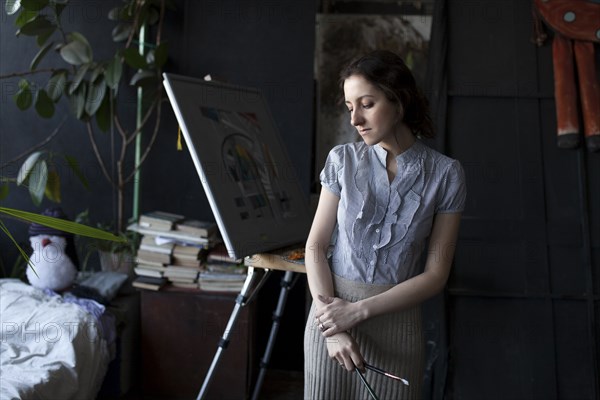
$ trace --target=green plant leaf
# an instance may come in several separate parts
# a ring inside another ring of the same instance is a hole
[[[48,38],[52,36],[52,35],[56,30],[56,28],[53,28],[48,30],[43,33],[39,34],[36,39],[36,42],[40,47],[44,45],[48,39]]]
[[[130,85],[134,86],[135,85],[143,85],[149,82],[149,80],[154,80],[156,77],[155,73],[151,71],[138,71],[132,78],[130,82]]]
[[[138,52],[137,48],[131,47],[123,50],[123,55],[126,63],[133,68],[138,69],[147,69],[148,66],[143,56]]]
[[[48,95],[44,89],[39,89],[36,95],[35,107],[37,112],[41,117],[46,118],[51,118],[54,114],[55,109],[54,104],[52,100]]]
[[[145,58],[146,62],[149,66],[153,65],[155,61],[155,57],[154,50],[150,50],[146,53]]]
[[[90,83],[87,93],[86,99],[85,108],[86,113],[90,116],[94,116],[101,104],[106,92],[106,85],[104,79],[101,79],[95,83]]]
[[[101,64],[100,64],[93,68],[90,78],[90,82],[94,82],[103,74],[104,70],[104,66]]]
[[[58,1],[54,1],[54,7],[57,17],[60,17],[63,11],[67,6],[67,4],[69,0],[65,0],[64,3],[59,4],[59,2]]]
[[[33,102],[33,96],[30,89],[28,83],[27,86],[20,88],[14,96],[14,100],[18,108],[23,111],[29,108]]]
[[[90,67],[90,64],[82,64],[78,69],[69,87],[69,94],[71,95],[78,89],[86,74]]]
[[[50,43],[45,44],[38,52],[33,59],[30,65],[30,69],[31,71],[35,70],[40,62],[53,44],[53,42],[48,42]]]
[[[78,32],[72,32],[68,35],[69,43],[60,48],[60,53],[65,61],[73,65],[79,65],[91,62],[93,58],[92,48],[86,38]]]
[[[129,7],[127,5],[120,7],[116,7],[110,10],[108,14],[108,16],[109,20],[118,21],[131,21],[133,20],[133,16],[129,13]]]
[[[37,18],[38,12],[36,11],[31,11],[23,9],[22,9],[15,21],[15,27],[16,25],[19,29],[20,28],[28,22],[32,21],[36,16]]]
[[[122,73],[122,63],[121,58],[117,54],[111,61],[108,65],[105,71],[105,77],[107,85],[112,89],[115,90],[118,88]]]
[[[90,190],[90,187],[88,182],[83,173],[79,167],[79,165],[77,161],[74,157],[66,155],[65,156],[64,155],[65,159],[66,160],[68,165],[74,173],[78,178],[86,190]]]
[[[60,177],[58,173],[54,170],[50,170],[48,173],[48,178],[45,189],[44,193],[47,198],[51,201],[57,203],[61,203],[61,192],[60,190],[61,186]]]
[[[87,87],[87,83],[83,82],[78,88],[70,97],[70,102],[72,111],[76,117],[76,118],[81,119],[84,114],[86,95]]]
[[[112,234],[108,232],[70,221],[37,214],[15,209],[3,207],[0,207],[0,213],[8,215],[28,222],[32,222],[66,232],[82,236],[90,237],[98,239],[125,243],[127,239]]]
[[[154,8],[150,8],[146,17],[145,16],[145,21],[148,25],[152,26],[156,24],[159,20],[160,15],[158,11]]]
[[[95,114],[97,124],[100,130],[106,133],[110,127],[110,102],[109,104],[110,95],[108,91],[104,97],[98,109]]]
[[[46,6],[48,5],[48,0],[21,0],[21,3],[22,7],[28,10],[34,11],[38,11],[42,9]]]
[[[120,42],[124,41],[129,37],[131,33],[133,28],[132,24],[128,23],[120,23],[114,27],[112,31],[112,37],[114,42]]]
[[[155,59],[154,63],[157,68],[161,68],[167,62],[168,56],[168,43],[166,42],[162,42],[154,51],[154,59]]]
[[[15,247],[16,247],[27,264],[30,264],[30,261],[28,256],[25,252],[19,245],[3,222],[0,219],[0,231],[1,231],[11,240]],[[37,276],[37,273],[34,268],[33,265],[31,265],[32,269]]]
[[[7,184],[1,184],[0,187],[0,200],[1,200],[5,199],[8,196],[9,192],[9,185]]]
[[[88,63],[92,60],[87,56],[87,49],[83,43],[75,41],[73,41],[61,47],[60,52],[61,57],[68,63],[74,65],[79,65]]]
[[[28,188],[33,202],[36,206],[40,205],[43,199],[44,194],[48,177],[48,169],[45,160],[40,160],[36,162],[29,176],[28,182],[29,184]]]
[[[108,19],[112,21],[118,21],[119,19],[119,15],[121,8],[122,7],[115,7],[110,10],[109,11],[107,15]]]
[[[77,41],[82,43],[91,48],[89,43],[85,36],[79,32],[73,31],[68,34],[67,37],[70,41]]]
[[[29,155],[28,157],[22,165],[18,173],[16,182],[19,187],[23,182],[25,182],[39,158],[43,153],[42,151],[38,151]]]
[[[66,71],[62,70],[63,71],[53,73],[53,74],[47,83],[46,87],[46,91],[49,97],[55,102],[57,102],[63,94],[66,87]]]
[[[128,2],[124,7],[124,14],[125,12],[127,16],[133,18],[135,7],[136,9],[136,4],[133,2]]]
[[[5,11],[8,15],[12,15],[14,14],[20,9],[21,5],[21,1],[19,0],[6,0],[5,7]]]
[[[139,23],[138,27],[139,26],[143,24],[148,24],[148,10],[149,2],[145,2],[138,8],[137,12],[137,16]]]
[[[46,16],[42,15],[38,15],[37,17],[29,21],[22,26],[17,32],[17,36],[21,34],[28,36],[35,36],[40,35],[46,33],[50,30],[55,29],[55,25],[50,22]]]

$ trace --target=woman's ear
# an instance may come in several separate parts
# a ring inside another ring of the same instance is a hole
[[[398,103],[397,110],[396,122],[402,122],[404,118],[404,108],[402,104],[400,103]]]

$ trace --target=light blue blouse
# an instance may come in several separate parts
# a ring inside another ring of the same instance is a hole
[[[417,140],[411,147],[396,157],[397,173],[393,181],[389,183],[386,167],[386,150],[378,145],[368,146],[363,142],[350,143],[334,147],[330,152],[324,168],[320,175],[321,184],[340,198],[337,214],[337,224],[332,240],[329,262],[334,274],[350,280],[376,284],[397,284],[422,272],[420,257],[425,243],[431,232],[434,215],[438,213],[457,213],[463,211],[466,197],[464,172],[459,162],[441,154]]]

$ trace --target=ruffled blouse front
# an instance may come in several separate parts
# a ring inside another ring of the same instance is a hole
[[[330,153],[320,177],[322,185],[341,198],[337,214],[337,225],[332,244],[330,263],[333,273],[350,280],[376,284],[396,284],[420,273],[419,259],[425,242],[430,233],[434,215],[443,212],[459,212],[463,211],[466,194],[463,169],[458,162],[431,149],[417,140],[410,148],[396,157],[397,173],[393,181],[389,182],[386,167],[386,150],[379,145],[369,146],[362,142],[336,146]]]

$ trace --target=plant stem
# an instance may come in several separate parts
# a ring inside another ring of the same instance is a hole
[[[38,69],[31,71],[26,71],[13,73],[5,75],[0,75],[0,79],[6,79],[14,77],[26,76],[41,73],[55,73],[53,72],[60,70],[58,69],[52,68],[48,68],[46,69]]]
[[[155,106],[156,108],[156,118],[153,133],[151,137],[150,142],[145,146],[145,150],[140,159],[139,165],[136,166],[134,170],[125,180],[126,183],[130,181],[134,177],[135,173],[141,166],[144,162],[149,153],[152,148],[157,136],[159,130],[161,118],[161,103],[160,99],[163,98],[159,92],[159,100]]]
[[[137,220],[139,215],[140,195],[140,190],[141,176],[139,167],[140,165],[142,131],[136,136],[135,145],[134,174],[134,179],[133,184],[134,188],[133,193],[132,216],[133,220]],[[136,129],[141,129],[142,116],[143,110],[143,89],[140,85],[137,89],[137,98],[136,121]],[[146,29],[146,25],[142,24],[139,31],[139,45],[138,50],[141,56],[144,56],[144,46]]]
[[[114,187],[115,183],[111,176],[109,175],[99,150],[93,134],[93,128],[91,122],[87,121],[86,126],[88,131],[88,135],[95,155],[103,173],[108,182]]]
[[[159,21],[156,36],[156,46],[160,45],[161,41],[161,36],[163,28],[164,17],[165,13],[165,0],[161,0],[160,6]]]
[[[67,117],[64,117],[57,127],[51,132],[49,136],[42,141],[36,145],[30,148],[8,161],[0,165],[0,169],[3,169],[10,164],[16,162],[21,159],[25,157],[49,143],[58,133],[64,124]]]

